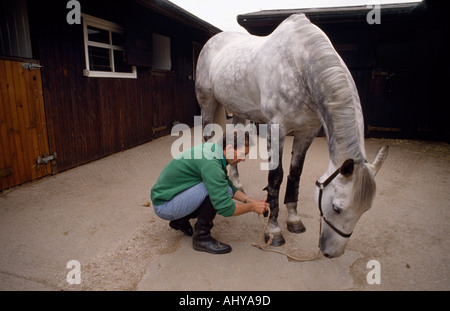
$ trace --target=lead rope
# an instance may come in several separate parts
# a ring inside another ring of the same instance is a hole
[[[269,248],[269,247],[273,240],[273,234],[269,232],[269,240],[264,245],[255,243],[252,243],[252,247],[253,246],[262,250],[277,253],[284,255],[290,259],[299,262],[303,262],[312,261],[322,257],[320,253],[320,249],[313,255],[315,256],[305,257],[299,257],[293,256],[289,254],[286,252],[280,250]],[[262,223],[264,227],[262,231],[262,238],[264,239],[265,235],[265,231],[267,230],[270,217],[270,208],[268,211],[268,215],[266,220],[262,219],[261,220],[261,215],[258,215],[258,216]],[[321,229],[319,227],[319,234],[320,236],[320,231]],[[321,221],[320,224],[321,226]]]

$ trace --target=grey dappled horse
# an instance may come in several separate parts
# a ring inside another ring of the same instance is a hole
[[[216,109],[223,110],[222,106],[239,118],[267,124],[269,160],[275,156],[270,150],[278,150],[279,165],[268,173],[267,199],[271,209],[268,231],[274,235],[273,245],[281,245],[285,242],[277,221],[279,209],[278,196],[283,177],[282,154],[286,134],[292,131],[294,135],[292,154],[284,201],[288,211],[287,225],[290,232],[299,233],[305,230],[297,211],[298,189],[306,152],[322,125],[326,133],[330,157],[329,167],[316,183],[315,198],[320,210],[321,219],[320,248],[326,257],[337,257],[344,253],[349,238],[360,216],[371,207],[376,188],[374,178],[387,155],[387,147],[382,147],[371,164],[366,161],[363,117],[357,89],[349,71],[325,34],[302,14],[295,14],[283,21],[273,33],[263,38],[241,33],[224,32],[216,35],[207,42],[200,54],[197,67],[196,93],[202,112],[204,126],[213,122]],[[279,139],[271,140],[271,124],[279,124]]]

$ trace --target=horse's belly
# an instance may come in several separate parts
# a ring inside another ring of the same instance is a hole
[[[266,118],[262,114],[259,103],[252,98],[249,98],[245,96],[241,96],[238,94],[245,94],[242,92],[235,92],[237,93],[229,92],[216,92],[216,98],[220,104],[221,104],[229,111],[243,118],[251,120],[257,122],[261,123],[266,122]]]
[[[248,119],[260,122],[265,122],[265,121],[261,112],[260,101],[260,94],[259,87],[256,82],[244,59],[240,57],[240,61],[228,63],[218,63],[216,68],[213,80],[214,84],[213,88],[215,97],[220,104],[230,111],[238,115]]]
[[[318,130],[321,126],[320,120],[316,115],[312,114],[305,114],[300,113],[294,117],[290,116],[284,118],[280,118],[277,123],[283,124],[285,128],[286,132],[293,131],[298,131],[309,132]]]

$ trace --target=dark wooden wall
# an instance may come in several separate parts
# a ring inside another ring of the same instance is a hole
[[[372,137],[389,137],[431,139],[449,140],[449,130],[448,123],[444,117],[444,104],[442,100],[444,92],[443,86],[448,78],[446,73],[449,69],[446,60],[449,48],[444,46],[445,34],[438,24],[414,16],[390,20],[386,19],[382,20],[380,25],[369,25],[363,22],[333,23],[319,23],[318,26],[324,30],[351,71],[359,92],[365,120],[366,134]]]
[[[42,66],[42,75],[44,99],[48,130],[50,151],[58,154],[57,167],[60,172],[96,159],[133,147],[169,133],[174,122],[181,122],[192,125],[194,115],[198,115],[200,111],[194,92],[194,82],[188,78],[193,75],[193,41],[204,44],[209,37],[197,30],[183,25],[135,4],[131,1],[81,1],[82,12],[100,18],[123,25],[125,29],[125,36],[132,36],[127,31],[132,27],[143,29],[143,36],[151,40],[151,32],[171,36],[172,59],[173,67],[171,71],[154,70],[149,66],[137,66],[137,79],[115,78],[96,78],[83,76],[85,61],[82,25],[69,25],[66,21],[67,10],[64,1],[28,1],[33,53],[35,58],[39,59]]]

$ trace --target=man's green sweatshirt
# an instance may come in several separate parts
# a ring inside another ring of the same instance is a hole
[[[228,186],[232,187],[233,195],[238,190],[229,179],[226,168],[227,164],[222,149],[218,144],[212,143],[203,143],[186,150],[173,159],[169,163],[162,171],[156,183],[151,190],[151,199],[154,205],[160,205],[167,201],[169,201],[178,194],[204,181],[204,183],[209,194],[211,202],[220,215],[227,217],[234,215],[236,205],[228,193]]]

